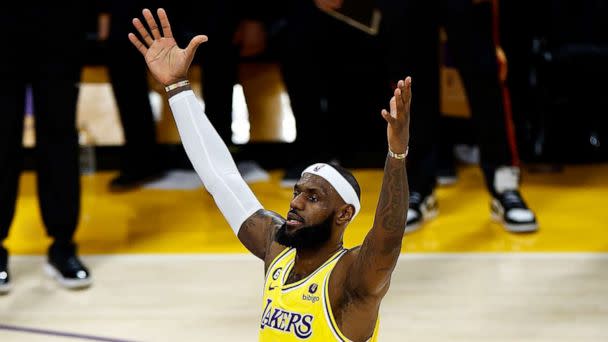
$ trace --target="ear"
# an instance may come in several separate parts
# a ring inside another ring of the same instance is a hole
[[[343,225],[348,224],[353,217],[355,212],[354,206],[350,204],[344,204],[338,209],[336,219],[336,223],[339,225]]]

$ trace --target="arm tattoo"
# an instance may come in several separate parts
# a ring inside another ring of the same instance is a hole
[[[405,166],[403,161],[391,158],[387,158],[384,171],[383,183],[378,206],[375,218],[378,228],[385,230],[388,233],[402,236],[405,230],[406,216],[409,198],[409,193],[407,185],[407,178]]]
[[[355,265],[356,269],[354,274],[360,275],[351,278],[352,289],[357,292],[371,294],[382,294],[387,288],[393,270],[399,257],[405,226],[409,198],[406,173],[404,161],[391,158],[387,158],[385,166],[382,188],[373,227],[367,236],[359,252],[358,259]]]

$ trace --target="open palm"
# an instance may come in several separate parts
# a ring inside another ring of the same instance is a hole
[[[181,80],[187,79],[188,70],[198,46],[207,40],[207,36],[201,35],[195,36],[190,42],[188,46],[184,49],[179,48],[173,36],[169,20],[165,11],[161,7],[157,12],[161,26],[160,29],[149,9],[144,9],[142,12],[148,26],[148,30],[138,18],[133,19],[133,24],[141,37],[129,32],[129,39],[145,58],[145,60],[153,76],[160,82],[165,85],[172,84]]]
[[[410,111],[412,93],[411,88],[412,82],[411,77],[407,77],[403,80],[399,80],[397,88],[394,90],[394,94],[389,103],[390,111],[382,110],[381,114],[388,124],[387,127],[387,135],[389,147],[393,152],[401,154],[406,152],[409,141],[409,133]]]

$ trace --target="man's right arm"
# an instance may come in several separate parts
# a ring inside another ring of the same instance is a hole
[[[205,114],[201,105],[189,86],[185,86],[170,96],[169,101],[182,143],[195,170],[231,227],[239,239],[248,250],[262,260],[267,260],[267,253],[271,248],[274,237],[274,230],[285,221],[278,214],[265,210],[241,176],[227,147]]]
[[[143,13],[147,27],[138,18],[132,21],[139,35],[129,33],[129,39],[144,57],[151,72],[158,81],[167,87],[169,101],[182,143],[194,168],[207,189],[212,195],[218,207],[243,244],[254,254],[264,260],[268,260],[268,251],[276,224],[276,215],[263,210],[261,205],[239,173],[227,147],[223,142],[205,114],[201,105],[188,84],[186,78],[188,70],[198,46],[207,40],[206,36],[195,36],[184,50],[179,48],[173,37],[168,17],[163,9],[157,10],[160,26],[149,10],[145,9]]]

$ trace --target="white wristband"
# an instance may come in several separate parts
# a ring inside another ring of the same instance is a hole
[[[182,87],[187,86],[190,84],[189,80],[183,80],[169,85],[165,87],[166,92]]]
[[[391,151],[389,147],[388,153],[390,157],[401,160],[406,158],[409,152],[409,146],[407,146],[406,149],[405,153],[401,154],[398,154]]]

